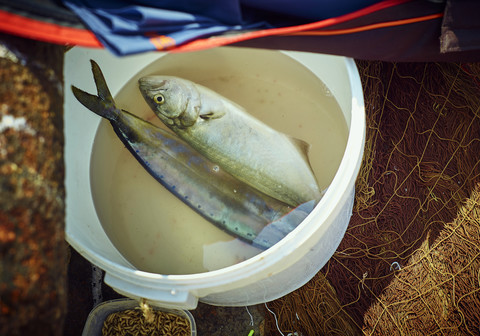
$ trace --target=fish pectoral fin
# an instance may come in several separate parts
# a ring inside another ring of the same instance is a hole
[[[224,116],[225,114],[225,112],[223,111],[208,111],[210,112],[200,114],[199,117],[205,120],[214,119],[218,119]]]
[[[302,153],[305,159],[307,159],[307,163],[308,161],[308,155],[311,145],[305,141],[297,138],[289,137],[291,142],[299,149],[300,153]]]

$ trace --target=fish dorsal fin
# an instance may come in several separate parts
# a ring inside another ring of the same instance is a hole
[[[305,141],[300,139],[289,136],[290,141],[296,146],[299,151],[303,156],[306,161],[306,162],[310,162],[309,160],[309,156],[308,156],[311,145]]]

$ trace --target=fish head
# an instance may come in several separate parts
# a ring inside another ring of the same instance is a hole
[[[147,76],[139,79],[139,88],[145,100],[159,118],[168,126],[174,126],[180,128],[186,128],[194,125],[197,120],[199,115],[200,97],[198,92],[192,83],[182,79],[170,76]]]

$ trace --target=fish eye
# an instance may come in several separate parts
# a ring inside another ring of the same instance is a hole
[[[165,99],[163,95],[161,94],[156,94],[153,98],[154,102],[157,104],[161,105],[165,103]]]

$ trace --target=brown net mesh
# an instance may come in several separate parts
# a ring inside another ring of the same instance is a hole
[[[332,258],[317,276],[302,288],[267,305],[277,315],[279,328],[284,334],[293,333],[309,335],[479,335],[480,321],[480,64],[395,63],[357,61],[363,85],[367,117],[367,135],[364,159],[356,184],[356,195],[352,218],[344,239]],[[279,335],[273,315],[267,312],[265,335]]]

